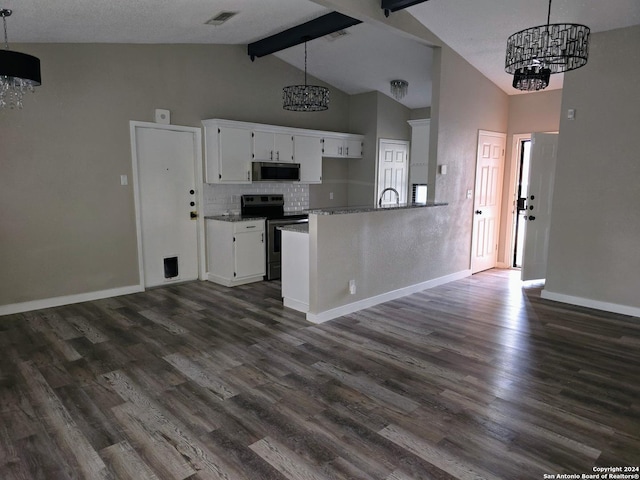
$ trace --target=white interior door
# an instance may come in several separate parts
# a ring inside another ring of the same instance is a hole
[[[199,257],[197,212],[198,202],[196,167],[199,160],[199,131],[185,127],[175,130],[164,127],[132,125],[134,148],[134,171],[137,175],[137,195],[139,210],[139,223],[143,281],[145,288],[174,282],[198,279],[198,261]]]
[[[528,191],[525,233],[523,260],[521,275],[522,280],[542,279],[546,277],[546,271],[551,208],[555,176],[558,134],[533,133],[531,141],[531,150]]]
[[[471,265],[472,274],[495,267],[497,259],[497,250],[504,162],[506,135],[502,133],[483,131],[479,131],[477,155],[472,242]]]
[[[405,141],[380,140],[379,147],[379,154],[376,202],[380,199],[380,196],[385,188],[393,188],[399,193],[399,203],[403,204],[407,202],[408,177],[408,155],[409,143]],[[391,191],[387,191],[382,199],[382,205],[396,204],[396,195]]]

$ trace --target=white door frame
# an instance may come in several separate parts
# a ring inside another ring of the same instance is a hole
[[[474,244],[474,239],[477,239],[477,224],[475,216],[476,203],[478,198],[477,186],[478,178],[478,158],[480,154],[480,139],[482,135],[503,139],[503,144],[502,161],[500,169],[500,178],[498,178],[497,206],[495,238],[495,255],[493,263],[493,268],[498,267],[500,258],[498,257],[500,224],[502,216],[502,192],[504,181],[504,175],[506,159],[506,142],[507,134],[503,132],[499,132],[479,129],[477,136],[477,144],[474,183],[474,196],[471,238],[470,246],[469,267],[472,273],[476,273],[474,270],[474,249],[478,243]]]
[[[134,197],[137,243],[138,266],[141,289],[145,290],[145,281],[143,256],[140,189],[138,172],[137,141],[136,128],[145,128],[194,133],[194,150],[195,154],[194,167],[198,216],[196,220],[198,246],[197,250],[198,260],[198,277],[201,281],[206,279],[205,239],[204,230],[204,222],[203,209],[204,205],[203,184],[202,139],[202,130],[197,127],[192,127],[160,124],[151,122],[130,121],[130,129],[132,160],[132,174]]]
[[[378,205],[379,198],[378,194],[379,188],[379,174],[381,158],[381,147],[382,143],[389,143],[403,145],[406,147],[407,156],[406,161],[406,167],[405,192],[406,190],[405,201],[409,204],[409,182],[410,170],[409,172],[410,164],[410,141],[406,140],[400,140],[379,138],[377,146],[375,179],[374,194],[374,206]]]
[[[501,262],[499,262],[499,267],[513,269],[513,252],[515,247],[514,226],[517,214],[516,204],[517,202],[517,188],[519,172],[519,164],[521,153],[522,140],[531,140],[531,133],[525,134],[513,134],[510,164],[510,168],[511,176],[509,180],[508,191],[508,195],[509,203],[507,208],[512,208],[508,215],[504,216],[508,219],[505,232],[505,242],[504,255]]]

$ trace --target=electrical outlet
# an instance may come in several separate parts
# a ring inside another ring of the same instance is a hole
[[[354,279],[350,279],[352,280],[349,280],[349,292],[351,295],[355,295],[356,293],[356,282]]]
[[[472,189],[468,189],[466,194],[466,198],[468,199],[472,199],[473,195],[473,191]]]

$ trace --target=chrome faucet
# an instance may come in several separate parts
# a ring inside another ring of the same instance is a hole
[[[398,192],[395,188],[389,187],[387,187],[381,192],[380,197],[378,202],[378,206],[381,207],[382,205],[382,201],[384,196],[387,191],[393,191],[396,195],[396,205],[399,205],[399,201],[400,197]]]

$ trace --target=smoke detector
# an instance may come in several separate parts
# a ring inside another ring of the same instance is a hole
[[[208,25],[212,25],[216,26],[224,23],[236,15],[239,12],[223,11],[211,18],[204,23]]]

